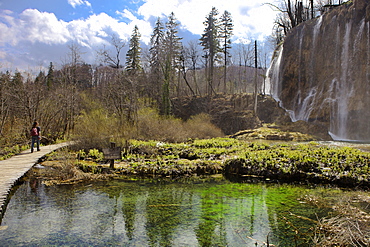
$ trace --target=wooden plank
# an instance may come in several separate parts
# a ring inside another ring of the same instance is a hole
[[[8,199],[8,195],[12,188],[19,179],[26,174],[29,169],[38,162],[40,158],[51,152],[63,147],[70,145],[70,143],[65,142],[67,143],[63,143],[46,146],[41,146],[39,151],[31,153],[30,150],[23,151],[23,152],[8,159],[0,161],[0,219],[5,211],[5,210]]]
[[[104,158],[108,160],[109,159],[119,159],[123,158],[121,156],[121,149],[120,147],[116,147],[114,148],[103,148],[103,150]]]

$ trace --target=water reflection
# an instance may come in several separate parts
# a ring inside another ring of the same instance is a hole
[[[213,178],[206,180],[185,180],[178,182],[142,180],[138,181],[118,180],[75,185],[69,185],[46,187],[38,181],[29,181],[19,187],[9,203],[1,225],[6,227],[0,229],[0,241],[3,246],[17,246],[21,245],[32,246],[65,245],[94,246],[257,246],[267,243],[283,246],[293,246],[293,239],[303,247],[313,223],[291,216],[295,214],[316,219],[316,214],[323,215],[327,209],[319,209],[300,203],[297,199],[309,191],[305,188],[289,186],[233,183],[220,178]],[[298,228],[303,225],[298,234],[291,229],[292,225]]]

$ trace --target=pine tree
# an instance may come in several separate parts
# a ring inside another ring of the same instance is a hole
[[[49,68],[46,80],[47,88],[49,90],[50,90],[53,84],[54,80],[54,67],[51,61],[49,67]]]
[[[219,23],[217,18],[218,10],[214,7],[212,7],[212,10],[206,18],[206,21],[203,23],[206,27],[200,39],[200,43],[203,47],[205,54],[204,56],[206,60],[206,65],[208,69],[207,82],[208,80],[207,92],[210,96],[214,92],[213,83],[213,77],[214,67],[217,57],[218,53],[220,52],[219,35]]]
[[[162,22],[160,18],[158,18],[154,28],[153,33],[151,37],[150,44],[151,46],[149,50],[150,54],[150,64],[151,72],[155,74],[158,74],[159,69],[160,71],[161,64],[163,60],[163,54],[164,46],[163,48],[164,36],[164,27]]]
[[[182,38],[178,37],[178,32],[177,28],[179,25],[175,16],[173,12],[172,12],[168,18],[168,20],[166,23],[166,33],[164,43],[166,50],[167,58],[170,62],[170,63],[173,68],[177,68],[180,64],[180,57],[182,49],[182,44],[181,42]]]
[[[231,15],[226,9],[220,19],[220,24],[221,22],[220,29],[220,36],[222,44],[222,50],[224,57],[224,91],[226,94],[226,78],[227,64],[229,57],[230,59],[230,54],[229,49],[231,49],[231,37],[233,33],[233,24],[232,20]]]
[[[163,59],[164,52],[164,48],[163,44],[164,40],[164,26],[160,18],[158,18],[154,28],[153,33],[150,40],[150,50],[149,48],[150,56],[150,68],[151,76],[150,78],[151,82],[151,86],[150,93],[153,98],[160,99],[161,85],[163,81],[163,68],[162,70],[163,65],[164,57]]]
[[[169,115],[171,111],[170,94],[170,86],[175,84],[175,73],[181,64],[180,58],[182,47],[181,39],[183,38],[178,37],[178,32],[177,28],[179,24],[176,19],[173,12],[172,12],[168,18],[168,20],[166,23],[166,33],[164,39],[165,55],[164,78],[163,89],[162,106],[162,110],[165,115]],[[179,85],[177,85],[177,90],[179,90]]]
[[[126,71],[131,75],[133,75],[142,70],[141,63],[141,51],[140,42],[141,34],[140,34],[137,26],[135,25],[131,38],[129,42],[129,49],[126,55]]]
[[[181,40],[182,38],[178,37],[178,32],[177,28],[179,24],[176,19],[173,12],[171,13],[164,27],[160,19],[158,18],[151,38],[150,59],[151,71],[154,78],[152,79],[162,83],[161,94],[161,113],[165,115],[169,115],[171,111],[170,97],[172,88],[174,88],[175,83],[175,74],[181,64],[181,58],[182,45]]]

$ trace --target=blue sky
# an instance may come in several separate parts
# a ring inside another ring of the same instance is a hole
[[[128,40],[135,25],[139,27],[143,44],[148,44],[154,23],[159,16],[164,20],[173,11],[179,23],[179,36],[184,37],[184,43],[191,40],[198,40],[204,29],[203,23],[207,14],[211,11],[212,7],[216,7],[220,14],[226,10],[231,13],[234,25],[233,43],[247,43],[256,39],[261,41],[271,34],[274,19],[277,13],[265,4],[266,0],[130,0],[0,0],[0,69],[30,71],[37,71],[47,67],[50,62],[61,65],[68,60],[68,45],[77,44],[81,49],[84,61],[91,64],[96,63],[96,51],[110,45],[109,41],[113,34],[118,35],[121,39]],[[273,3],[279,0],[267,1]]]

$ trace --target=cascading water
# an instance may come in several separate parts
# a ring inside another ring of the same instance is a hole
[[[272,61],[270,66],[266,72],[266,84],[265,82],[266,94],[267,94],[271,95],[275,100],[279,102],[279,95],[281,91],[281,87],[280,80],[281,80],[280,75],[280,68],[281,60],[283,52],[283,46],[280,46],[277,50],[274,58]]]
[[[290,115],[293,122],[300,120],[318,123],[327,126],[328,131],[334,140],[349,140],[370,141],[370,107],[370,48],[370,20],[366,16],[368,4],[365,0],[355,0],[354,2],[337,8],[316,19],[308,21],[294,28],[286,38],[283,44],[279,49],[267,73],[268,82],[271,94]]]

